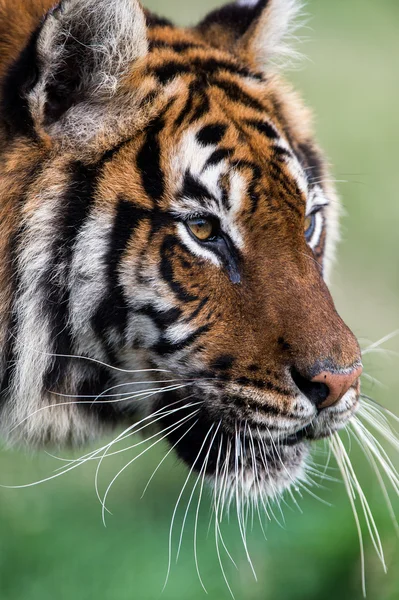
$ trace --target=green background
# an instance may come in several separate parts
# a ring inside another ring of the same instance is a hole
[[[288,74],[314,111],[317,137],[329,156],[346,210],[342,225],[343,238],[332,287],[339,311],[358,336],[363,346],[398,328],[399,257],[399,154],[397,150],[399,135],[399,2],[393,0],[312,0],[306,8],[312,19],[303,33],[309,39],[301,48],[308,57],[301,70]],[[173,559],[171,576],[165,591],[161,593],[167,566],[169,525],[175,503],[187,472],[170,454],[142,500],[141,492],[165,449],[153,449],[124,473],[112,490],[108,503],[114,515],[107,518],[107,529],[102,525],[100,506],[94,493],[94,467],[87,465],[47,484],[20,490],[0,489],[0,600],[156,600],[182,600],[206,598],[196,575],[193,553],[193,527],[197,495],[189,513],[182,550],[177,566]],[[301,512],[291,504],[283,507],[285,522],[268,524],[265,540],[256,521],[249,537],[250,552],[259,578],[256,584],[247,563],[234,516],[223,528],[225,540],[238,565],[238,571],[223,557],[227,575],[237,600],[356,600],[361,598],[359,548],[353,517],[342,483],[324,482],[325,488],[314,490],[330,507],[305,494],[300,501]],[[366,534],[367,591],[369,600],[397,600],[399,596],[399,546],[375,477],[363,457],[353,450],[353,462],[366,491],[381,532],[389,570],[385,576]],[[216,556],[213,529],[207,534],[211,502],[206,494],[201,507],[198,540],[198,555],[202,576],[211,600],[230,598]],[[0,452],[0,483],[18,485],[51,475],[59,463],[49,456],[4,451]],[[390,353],[365,356],[365,371],[385,383],[385,388],[363,384],[376,399],[395,410],[399,377],[399,359]],[[152,0],[145,4],[183,23],[194,22],[219,3],[210,1]],[[101,478],[102,489],[124,463],[120,456],[104,462]],[[186,493],[176,522],[175,549],[188,495]],[[399,342],[393,339],[386,347],[399,350]],[[325,459],[321,449],[316,461],[322,464]],[[399,502],[393,502],[399,515]]]

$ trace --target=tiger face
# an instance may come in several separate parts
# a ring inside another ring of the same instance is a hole
[[[227,486],[239,483],[248,494],[281,492],[300,476],[310,443],[343,427],[358,406],[361,359],[357,341],[337,313],[326,284],[338,231],[338,205],[321,152],[313,141],[308,112],[277,72],[278,59],[288,51],[283,42],[298,8],[294,0],[241,1],[218,10],[193,29],[183,30],[144,11],[136,0],[65,0],[38,19],[47,2],[33,2],[28,11],[19,2],[5,2],[0,9],[6,27],[0,33],[2,60],[0,163],[2,308],[0,318],[1,427],[4,436],[32,443],[78,443],[98,436],[104,426],[153,418],[181,458],[192,468],[214,479],[223,467]],[[19,10],[22,21],[10,36],[6,20]]]

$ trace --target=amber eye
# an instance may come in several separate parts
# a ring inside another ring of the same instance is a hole
[[[217,220],[212,218],[202,217],[198,217],[196,218],[192,218],[186,221],[186,224],[191,233],[200,241],[210,241],[218,235],[219,230],[219,226]]]
[[[315,225],[315,220],[316,216],[314,212],[313,214],[308,215],[305,219],[304,229],[306,238],[308,241],[311,237],[314,231]]]

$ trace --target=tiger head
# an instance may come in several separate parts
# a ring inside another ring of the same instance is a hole
[[[278,74],[279,59],[287,54],[286,40],[299,7],[294,0],[243,0],[214,11],[194,29],[181,29],[143,10],[137,0],[65,0],[39,18],[51,2],[31,2],[29,7],[12,0],[2,3],[0,38],[1,60],[0,267],[1,295],[0,334],[2,395],[0,420],[3,435],[33,443],[77,443],[99,435],[103,426],[125,422],[131,427],[138,416],[156,423],[188,466],[213,478],[223,468],[230,483],[240,475],[244,489],[273,495],[301,476],[310,441],[328,436],[345,425],[357,408],[362,367],[358,342],[336,311],[326,284],[337,238],[339,209],[323,157],[313,139],[306,108]]]

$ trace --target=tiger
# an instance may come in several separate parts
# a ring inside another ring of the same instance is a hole
[[[146,421],[156,427],[182,462],[212,483],[223,470],[225,487],[239,486],[243,494],[275,496],[300,481],[312,445],[345,427],[359,408],[362,362],[358,340],[337,313],[328,285],[339,235],[340,203],[329,174],[329,166],[314,137],[311,112],[285,78],[282,65],[292,54],[290,43],[302,6],[295,0],[241,0],[216,8],[194,27],[181,28],[143,8],[137,0],[17,0],[0,0],[0,431],[5,444],[82,446],[123,425],[125,432]]]

